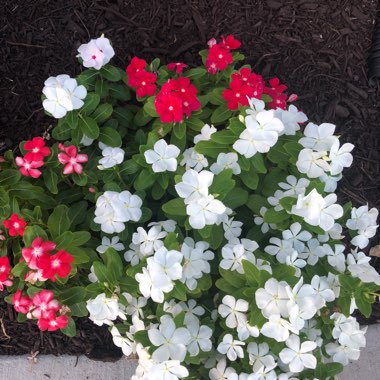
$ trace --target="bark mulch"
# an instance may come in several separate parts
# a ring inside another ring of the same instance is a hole
[[[340,200],[352,200],[354,205],[368,203],[370,207],[380,207],[379,111],[380,99],[379,84],[369,88],[367,77],[367,56],[371,45],[377,2],[373,0],[147,0],[136,1],[128,0],[100,1],[79,0],[0,0],[0,153],[8,148],[15,148],[20,141],[42,134],[54,121],[43,114],[40,98],[44,80],[49,76],[64,73],[74,76],[82,70],[75,57],[77,46],[103,33],[112,40],[117,55],[112,62],[124,68],[134,55],[148,60],[158,56],[164,62],[181,61],[193,66],[200,63],[199,50],[207,47],[206,42],[212,37],[233,33],[242,43],[242,51],[256,72],[261,73],[267,78],[278,76],[289,88],[289,92],[301,95],[297,104],[314,123],[329,122],[336,124],[343,141],[355,143],[353,166],[346,171],[339,190]],[[44,353],[91,353],[98,356],[110,355],[112,343],[106,329],[97,327],[87,320],[79,321],[77,337],[70,340],[59,333],[40,333],[32,323],[17,324],[10,308],[0,300],[0,354],[19,354],[37,350]],[[370,323],[380,319],[380,310],[376,304]],[[379,244],[378,236],[371,244]],[[372,263],[379,269],[380,261]]]

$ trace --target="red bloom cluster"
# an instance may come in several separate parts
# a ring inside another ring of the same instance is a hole
[[[278,108],[285,109],[286,109],[286,105],[287,95],[283,93],[287,88],[284,84],[280,84],[280,82],[278,78],[272,78],[269,82],[269,83],[271,87],[266,87],[263,92],[267,94],[272,98],[272,102],[268,103],[269,108],[274,109]]]
[[[78,174],[81,174],[83,170],[81,163],[84,163],[88,161],[88,154],[77,154],[77,148],[73,145],[66,147],[62,144],[59,144],[58,147],[63,153],[58,153],[58,159],[61,164],[65,165],[63,172],[63,174],[71,174],[74,172]]]
[[[131,62],[126,69],[128,76],[128,85],[134,88],[136,92],[137,97],[141,98],[147,96],[153,96],[157,88],[155,83],[157,78],[156,74],[149,72],[145,70],[147,64],[145,60],[134,57]]]
[[[218,70],[224,70],[227,66],[233,62],[233,59],[231,51],[240,47],[241,43],[237,40],[230,34],[227,38],[221,37],[223,42],[217,43],[214,38],[209,45],[210,46],[208,54],[206,61],[206,65],[208,72],[212,74],[216,74]]]
[[[21,290],[19,290],[12,296],[12,303],[16,311],[26,315],[30,319],[34,318],[38,319],[37,326],[43,331],[54,331],[68,326],[68,317],[65,315],[56,315],[61,309],[59,302],[54,297],[54,293],[50,290],[44,289],[37,293],[31,298],[27,295],[23,296]]]
[[[11,219],[4,220],[3,223],[4,227],[8,229],[8,232],[10,236],[22,236],[24,235],[24,231],[27,224],[24,219],[20,218],[17,214],[12,214],[10,218]]]
[[[5,257],[0,257],[0,291],[4,290],[4,285],[9,286],[13,284],[9,277],[11,268],[10,269],[10,265],[8,257],[4,256]]]
[[[187,118],[190,117],[191,113],[199,109],[201,104],[197,98],[197,89],[190,81],[188,77],[180,77],[177,79],[169,79],[168,82],[163,85],[155,100],[155,104],[156,112],[160,115],[160,119],[162,123],[177,122],[182,122],[184,113]]]
[[[45,146],[45,143],[42,137],[36,137],[29,141],[26,141],[23,148],[29,152],[23,157],[16,157],[16,163],[20,168],[20,172],[25,176],[30,176],[33,178],[39,178],[42,173],[38,168],[42,167],[44,163],[44,158],[51,154],[50,148]]]
[[[243,68],[237,73],[231,75],[232,80],[230,84],[230,88],[223,91],[223,98],[227,101],[228,109],[233,110],[237,110],[239,104],[245,106],[249,105],[247,97],[251,98],[253,97],[261,99],[264,89],[264,82],[263,77],[254,73],[248,68]]]
[[[36,271],[27,273],[25,280],[31,280],[31,282],[35,282],[37,280],[44,281],[48,279],[54,282],[56,281],[56,275],[62,278],[67,277],[71,271],[72,268],[73,256],[64,250],[59,250],[56,254],[51,254],[57,245],[53,242],[49,241],[45,241],[40,237],[38,237],[32,241],[31,247],[22,249],[22,255],[29,268]]]

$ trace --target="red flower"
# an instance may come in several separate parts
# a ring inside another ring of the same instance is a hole
[[[223,92],[223,98],[227,101],[227,105],[229,110],[234,110],[238,109],[239,104],[245,106],[249,105],[247,97],[252,97],[254,89],[250,86],[242,83],[238,78],[234,78],[230,84],[230,89],[225,89]]]
[[[19,290],[13,295],[12,299],[12,303],[14,307],[15,310],[24,314],[28,313],[32,305],[32,301],[30,297],[26,295],[27,296],[23,296],[21,290]]]
[[[61,164],[65,165],[63,172],[63,174],[71,174],[74,172],[81,174],[83,170],[81,163],[84,163],[88,161],[88,154],[77,154],[77,148],[73,145],[65,147],[61,144],[59,146],[60,150],[66,153],[58,153],[58,159]]]
[[[160,119],[162,123],[177,122],[181,122],[183,118],[182,101],[178,96],[169,93],[160,93],[156,96],[155,103],[156,112],[160,115]]]
[[[9,286],[13,284],[11,280],[8,278],[10,273],[10,265],[8,257],[4,256],[2,257],[0,257],[0,288],[1,292],[4,288],[4,285]]]
[[[233,35],[228,35],[226,39],[222,36],[221,35],[222,42],[221,44],[226,48],[232,50],[239,48],[241,45],[241,44],[238,40],[237,41]]]
[[[27,224],[24,219],[20,218],[17,214],[12,214],[10,218],[11,219],[5,220],[4,219],[3,224],[8,230],[8,232],[10,236],[18,236],[16,235],[23,236],[24,234],[24,230]]]
[[[55,242],[47,241],[45,243],[41,237],[37,237],[32,243],[31,248],[22,248],[22,255],[30,269],[39,269],[39,260],[45,255],[49,255],[50,251],[54,250],[56,246]]]
[[[157,77],[156,74],[142,70],[133,75],[128,77],[128,85],[136,89],[136,95],[141,98],[145,96],[151,96],[155,94],[156,88],[155,82]]]
[[[55,275],[57,274],[59,277],[64,278],[68,276],[72,268],[71,264],[74,260],[73,256],[64,250],[60,250],[54,255],[50,256],[46,255],[39,260],[39,268],[42,269],[42,273],[43,277],[55,282],[56,280]]]
[[[243,68],[237,73],[235,73],[231,75],[232,80],[240,80],[242,84],[245,84],[251,87],[252,87],[252,96],[256,98],[261,99],[264,89],[265,88],[263,77],[254,73],[248,68]]]
[[[189,66],[183,63],[178,62],[176,63],[169,63],[167,66],[168,70],[173,71],[171,70],[175,70],[176,72],[176,74],[181,74],[183,71],[183,69],[188,67]]]
[[[34,307],[31,311],[31,316],[38,319],[43,318],[47,318],[51,317],[51,312],[57,312],[60,308],[59,302],[54,299],[54,293],[50,290],[45,289],[37,293],[32,297],[32,302]]]
[[[146,61],[137,57],[133,57],[129,65],[127,66],[126,71],[129,76],[133,76],[137,73],[145,69],[146,65],[147,65]]]
[[[288,87],[280,83],[280,82],[278,78],[272,78],[269,82],[271,86],[270,88],[264,88],[264,93],[268,94],[272,99],[272,101],[268,104],[269,108],[275,109],[277,108],[286,109],[286,105],[287,95],[283,93],[287,88]]]
[[[24,146],[24,150],[29,151],[25,156],[26,159],[32,161],[43,161],[43,159],[51,154],[51,152],[50,148],[45,146],[44,138],[40,137],[35,137],[31,140],[25,142]]]
[[[44,164],[43,161],[36,161],[30,160],[25,157],[26,158],[20,157],[16,157],[16,164],[21,167],[19,169],[21,173],[25,176],[30,176],[33,178],[39,178],[42,173],[41,171],[36,168],[40,168]]]
[[[216,74],[218,70],[224,70],[229,64],[233,63],[233,58],[231,53],[229,49],[220,44],[217,44],[210,47],[206,62],[206,66],[208,70],[208,72],[212,74]]]
[[[62,328],[66,328],[68,324],[68,317],[65,315],[61,315],[57,317],[54,312],[50,312],[46,314],[47,318],[40,318],[37,323],[37,324],[41,331],[55,331]]]

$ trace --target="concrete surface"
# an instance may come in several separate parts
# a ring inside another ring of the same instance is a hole
[[[0,380],[130,380],[135,370],[137,364],[137,360],[123,359],[113,363],[94,361],[82,356],[78,357],[68,356],[55,357],[50,355],[37,357],[37,362],[35,363],[26,356],[0,356]],[[380,325],[374,325],[369,327],[366,335],[367,339],[367,347],[363,349],[359,360],[351,363],[339,377],[339,380],[375,380],[380,379]]]

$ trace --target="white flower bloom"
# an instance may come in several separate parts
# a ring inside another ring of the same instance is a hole
[[[243,223],[238,221],[235,221],[234,218],[228,218],[228,216],[224,222],[223,220],[224,237],[229,241],[233,239],[237,238],[241,235]]]
[[[288,240],[281,240],[277,238],[273,237],[268,241],[273,245],[269,245],[264,248],[264,251],[268,253],[273,256],[276,256],[276,258],[280,263],[285,264],[286,262],[286,258],[291,256],[292,255],[294,251],[292,241]]]
[[[248,311],[249,307],[248,302],[242,299],[236,300],[233,296],[227,295],[222,299],[222,304],[218,306],[218,311],[221,316],[226,319],[226,323],[227,327],[231,328],[235,328],[239,325],[240,321],[246,320],[246,314],[244,314]]]
[[[92,145],[92,144],[94,141],[94,139],[92,139],[85,135],[84,134],[80,142],[81,145],[88,146]]]
[[[153,257],[149,257],[147,260],[149,274],[153,279],[166,277],[171,280],[179,280],[182,276],[182,268],[181,264],[183,257],[182,253],[175,250],[167,251],[166,247],[162,247],[156,251]]]
[[[273,196],[268,197],[267,202],[272,206],[274,206],[275,211],[280,211],[284,209],[280,203],[279,201],[283,198],[285,197],[284,192],[280,190],[276,190]]]
[[[113,326],[111,330],[112,338],[113,336],[113,341],[116,346],[121,348],[123,353],[125,356],[129,356],[133,353],[136,353],[136,344],[133,340],[132,335],[127,333],[126,337],[121,336],[121,335],[118,329],[114,326]]]
[[[249,355],[249,364],[253,366],[253,371],[255,372],[262,366],[269,366],[271,365],[276,366],[273,356],[269,355],[269,347],[266,342],[258,344],[255,342],[250,342],[247,347],[247,351]]]
[[[286,179],[287,182],[281,182],[279,183],[279,187],[286,191],[283,192],[283,197],[293,196],[297,196],[300,194],[304,194],[307,187],[309,186],[310,182],[308,179],[304,178],[297,179],[294,175],[289,175]]]
[[[327,259],[330,265],[337,269],[339,271],[344,273],[345,267],[346,269],[344,250],[345,250],[345,246],[340,244],[336,244],[334,249],[331,248],[329,244],[324,244],[323,247],[326,253]]]
[[[254,116],[250,115],[246,116],[245,120],[246,128],[240,135],[238,140],[233,144],[233,148],[239,153],[247,158],[254,156],[257,152],[264,153],[268,152],[271,147],[275,145],[281,132],[283,131],[284,127],[281,121],[275,117],[273,110],[267,111],[264,110],[258,113]]]
[[[119,304],[117,298],[107,298],[105,294],[106,293],[102,293],[97,295],[95,299],[91,299],[87,301],[86,307],[89,312],[89,319],[93,321],[96,325],[101,326],[104,324],[113,325],[112,321],[113,321],[118,317],[125,319],[124,313],[120,309]]]
[[[114,212],[110,212],[108,213],[103,213],[99,215],[98,215],[94,218],[94,222],[101,225],[101,231],[102,231],[108,234],[118,233],[122,232],[125,228],[125,224],[117,218],[116,217]],[[96,216],[96,211],[95,214]]]
[[[276,230],[277,228],[276,224],[269,224],[264,222],[264,218],[266,211],[267,213],[267,208],[263,206],[259,209],[260,216],[255,216],[254,221],[255,224],[257,225],[261,225],[261,230],[264,234],[268,232],[270,227],[272,230]]]
[[[102,244],[96,248],[96,251],[102,254],[106,252],[108,248],[112,248],[116,250],[116,251],[120,251],[126,248],[124,246],[122,243],[119,243],[119,237],[117,236],[113,236],[111,241],[108,237],[105,237],[105,235],[102,239]]]
[[[348,269],[353,277],[359,278],[362,282],[367,283],[375,283],[376,285],[380,285],[380,275],[376,270],[376,269],[369,264],[368,263],[366,264],[352,264],[348,265]]]
[[[89,281],[93,283],[97,282],[98,280],[97,276],[95,274],[93,264],[90,269],[90,272],[88,276]]]
[[[209,374],[210,380],[231,380],[233,375],[236,375],[236,371],[232,367],[228,367],[226,368],[227,363],[225,358],[224,358],[220,360],[219,360],[217,365],[216,368],[212,368],[209,372]]]
[[[140,261],[142,259],[146,256],[140,250],[140,245],[138,245],[131,243],[129,247],[130,249],[124,253],[124,259],[128,262],[130,262],[132,266],[136,266]],[[154,252],[150,253],[153,254],[153,253]]]
[[[315,291],[317,300],[315,300],[316,304],[321,307],[317,307],[319,309],[326,305],[324,304],[327,302],[331,302],[335,300],[335,295],[332,289],[330,289],[330,286],[326,276],[321,277],[317,275],[314,275],[311,281],[311,285]]]
[[[304,173],[310,178],[316,178],[322,176],[326,172],[330,172],[330,166],[326,159],[328,159],[326,151],[320,151],[316,152],[310,149],[306,148],[300,151],[296,164],[297,168],[300,173]]]
[[[343,343],[344,344],[328,343],[325,347],[327,354],[331,356],[333,361],[340,363],[344,365],[348,365],[350,360],[358,360],[360,356],[360,349],[353,347],[351,347],[345,344],[344,343],[348,339],[347,337],[343,339]]]
[[[164,139],[159,139],[154,145],[154,150],[147,150],[144,154],[147,163],[152,165],[152,169],[155,173],[169,171],[175,172],[177,168],[177,158],[181,152],[178,147],[172,144],[168,145]]]
[[[140,197],[136,195],[132,195],[129,191],[124,191],[119,193],[117,197],[113,200],[111,202],[113,208],[116,216],[120,221],[127,222],[132,221],[136,222],[139,221],[142,215],[141,207],[142,205],[142,201]]]
[[[337,199],[336,194],[329,194],[324,198],[318,193],[316,189],[313,189],[309,194],[305,196],[299,194],[297,204],[292,207],[291,213],[303,217],[306,223],[314,226],[318,226],[327,231],[331,229],[334,225],[336,220],[343,216],[343,207],[335,203]]]
[[[228,153],[219,153],[217,160],[214,164],[212,164],[210,168],[211,172],[215,174],[216,175],[223,171],[223,170],[230,169],[232,170],[233,174],[237,175],[241,173],[241,171],[240,167],[238,163],[238,156],[236,153],[230,152]]]
[[[284,363],[289,365],[290,371],[297,373],[303,371],[304,367],[305,368],[315,369],[317,364],[317,360],[315,356],[310,353],[317,347],[316,342],[306,341],[301,344],[300,339],[297,335],[292,334],[285,342],[288,348],[284,348],[279,354],[280,358]]]
[[[305,122],[309,119],[303,112],[298,110],[294,105],[290,105],[286,111],[278,107],[275,111],[275,116],[283,122],[284,128],[284,135],[295,135],[296,131],[300,130],[299,124]]]
[[[251,98],[247,97],[249,105],[250,108],[246,110],[246,114],[248,115],[252,115],[254,118],[260,112],[265,110],[265,102],[256,98]]]
[[[239,320],[239,324],[237,327],[238,336],[239,340],[244,341],[248,339],[250,337],[257,337],[261,334],[257,326],[251,326],[248,321],[246,317],[245,319],[241,320]]]
[[[109,40],[102,35],[100,38],[95,39],[91,39],[89,43],[81,45],[78,49],[79,54],[77,56],[83,60],[83,66],[89,68],[93,68],[99,70],[110,61],[115,54],[114,50],[111,45]]]
[[[160,248],[164,246],[162,239],[167,236],[167,232],[161,230],[161,226],[153,226],[147,232],[141,227],[137,227],[137,232],[133,234],[132,239],[132,244],[139,245],[139,249],[142,254],[146,256],[151,255]]]
[[[283,342],[288,339],[290,334],[289,331],[291,331],[296,334],[300,332],[292,325],[286,319],[282,319],[280,315],[273,314],[269,316],[269,321],[265,323],[262,327],[260,332],[265,336],[275,339],[278,342]]]
[[[304,131],[304,136],[298,142],[306,148],[312,149],[318,152],[325,151],[329,151],[334,142],[337,140],[337,137],[333,135],[335,130],[335,125],[328,123],[324,123],[319,126],[312,123],[308,123]]]
[[[188,372],[187,368],[181,365],[179,360],[168,360],[161,363],[153,365],[149,374],[149,379],[160,380],[176,380],[184,378],[189,376],[189,372]],[[144,377],[144,379],[148,379],[148,377]]]
[[[331,176],[326,173],[319,177],[319,179],[320,181],[324,183],[325,183],[324,191],[332,193],[336,191],[338,182],[342,179],[342,174],[340,174],[337,176]]]
[[[337,175],[341,173],[344,167],[350,167],[353,161],[353,157],[350,152],[354,149],[354,145],[349,143],[344,144],[340,147],[339,139],[335,141],[331,147],[329,156],[331,169],[330,171],[331,175]]]
[[[201,132],[201,133],[195,136],[194,139],[194,144],[196,144],[200,141],[207,141],[211,139],[211,135],[216,132],[217,132],[217,129],[213,126],[212,125],[210,126],[207,124],[206,124],[202,127]]]
[[[189,222],[192,228],[197,229],[201,229],[208,225],[212,225],[217,224],[219,217],[220,216],[225,213],[226,209],[225,205],[220,201],[215,199],[211,194],[207,196],[203,197],[196,200],[187,205],[186,211],[189,216]]]
[[[294,268],[295,268],[295,275],[296,277],[300,277],[301,275],[301,269],[306,266],[307,262],[302,259],[298,258],[298,252],[295,250],[293,250],[292,254],[286,257],[285,262],[286,265],[291,266]]]
[[[296,222],[298,223],[293,223],[290,227],[290,229],[282,232],[283,239],[291,242],[294,249],[298,252],[302,252],[305,246],[305,242],[309,241],[312,237],[312,235],[307,231],[303,231],[301,232],[302,227],[300,223]]]
[[[211,351],[212,347],[211,337],[213,332],[211,328],[205,325],[200,326],[198,321],[190,321],[192,322],[187,324],[187,328],[190,334],[191,338],[189,343],[187,349],[191,357],[198,355],[200,351],[207,352]]]
[[[175,186],[176,191],[180,197],[185,199],[185,203],[188,204],[200,198],[208,196],[208,189],[211,185],[213,181],[214,174],[208,171],[204,170],[199,173],[191,169],[186,171],[182,177],[182,182],[177,183]]]
[[[173,232],[175,231],[176,225],[177,224],[176,221],[170,219],[168,220],[156,222],[150,222],[148,225],[148,227],[157,226],[161,226],[162,229],[168,233]]]
[[[197,152],[196,152],[194,148],[189,148],[184,151],[182,160],[180,163],[181,167],[186,165],[186,170],[188,170],[192,167],[195,171],[200,172],[204,168],[208,166],[208,161],[204,155]]]
[[[180,310],[185,312],[184,323],[186,324],[199,323],[199,318],[197,317],[200,317],[205,314],[205,310],[203,307],[199,306],[195,300],[191,299],[186,303],[185,302],[181,302],[177,305],[182,309]]]
[[[244,342],[236,340],[234,340],[232,335],[231,334],[227,334],[223,337],[223,341],[218,345],[217,350],[222,354],[226,354],[229,360],[234,361],[238,359],[236,358],[243,358],[244,356],[243,348],[240,346],[244,346],[245,344]]]
[[[134,316],[139,316],[142,318],[144,317],[143,310],[144,306],[146,306],[147,302],[147,298],[143,297],[140,297],[136,298],[129,294],[124,292],[123,295],[126,299],[128,301],[128,305],[126,306],[125,313],[133,317]]]
[[[99,160],[99,164],[101,164],[97,168],[101,170],[110,168],[122,163],[124,159],[124,155],[125,153],[123,149],[119,148],[112,147],[108,147],[102,150],[102,152],[103,158]]]
[[[159,329],[155,328],[148,330],[149,339],[154,346],[159,347],[153,352],[152,356],[153,360],[160,362],[166,361],[170,358],[176,360],[183,361],[186,355],[186,345],[188,345],[191,339],[189,331],[185,327],[176,328],[175,324],[172,318],[166,315],[165,315],[160,318],[160,322]]]
[[[312,238],[314,239],[310,239],[304,247],[303,251],[299,253],[299,257],[303,259],[306,259],[308,265],[312,265],[313,266],[318,262],[320,258],[325,256],[326,252],[325,251],[320,245],[320,243],[318,239]]]

